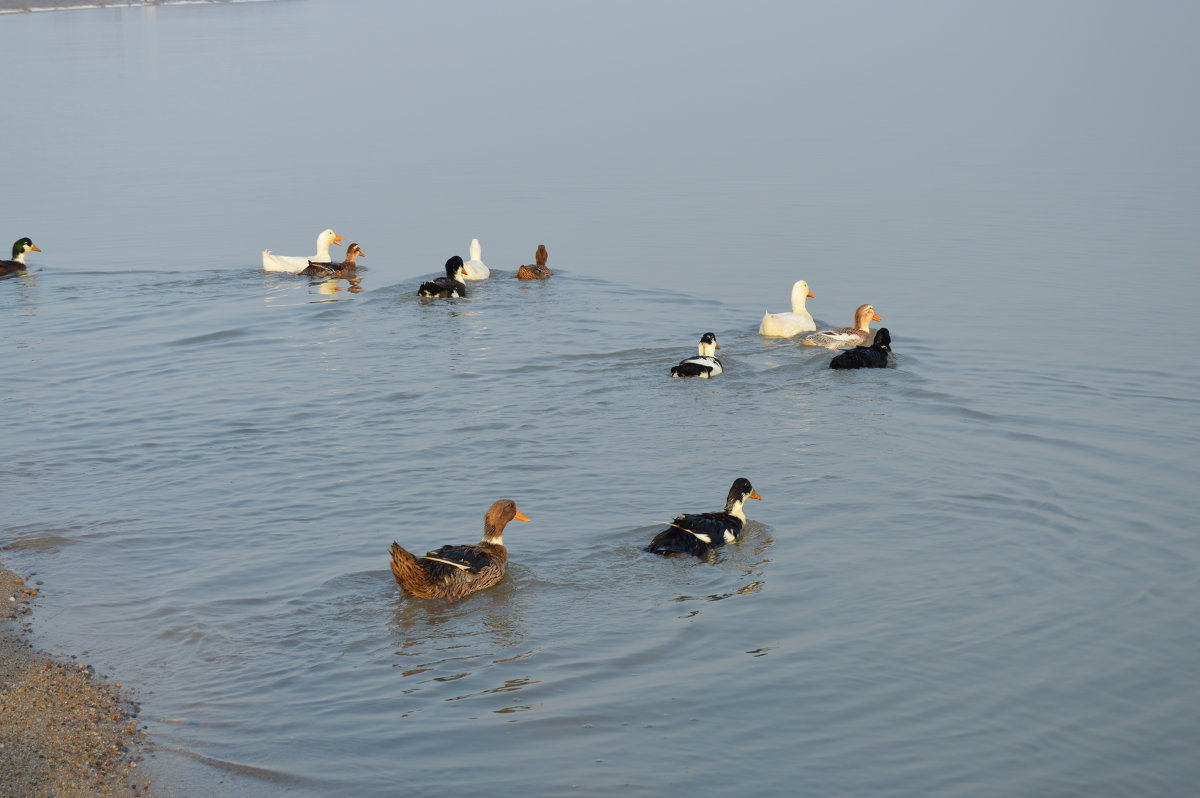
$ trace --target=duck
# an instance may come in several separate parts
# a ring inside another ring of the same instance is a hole
[[[508,558],[507,550],[502,537],[506,525],[512,520],[527,521],[532,520],[519,511],[513,500],[503,499],[493,503],[484,515],[484,534],[480,543],[464,545],[445,545],[422,556],[415,556],[394,541],[390,544],[391,570],[397,583],[405,594],[416,598],[433,599],[442,598],[450,602],[497,584],[504,576]]]
[[[870,331],[869,325],[870,321],[882,321],[871,304],[865,304],[858,307],[855,312],[855,323],[853,327],[826,329],[805,337],[801,342],[806,346],[820,346],[832,349],[859,346],[865,342]]]
[[[833,369],[884,368],[888,366],[888,357],[891,352],[891,343],[890,334],[887,328],[880,328],[875,332],[874,341],[870,346],[859,346],[835,356],[830,362],[829,366]]]
[[[759,330],[760,335],[775,337],[791,337],[802,332],[811,332],[818,329],[811,315],[806,309],[806,298],[815,298],[805,280],[799,280],[793,284],[791,295],[791,312],[772,314],[765,311]]]
[[[481,260],[481,247],[478,239],[472,239],[469,249],[470,258],[466,264],[465,278],[471,280],[478,280],[487,279],[490,274],[490,270]]]
[[[347,247],[345,260],[340,263],[309,261],[308,266],[298,273],[309,276],[330,276],[346,272],[354,272],[357,268],[356,258],[361,257],[366,257],[357,243],[352,243]]]
[[[28,252],[41,252],[40,248],[35,245],[29,237],[23,237],[14,242],[12,249],[12,260],[0,260],[0,276],[14,275],[26,271],[25,257]]]
[[[518,279],[525,280],[547,279],[548,277],[553,275],[553,271],[546,265],[548,258],[548,253],[544,244],[540,244],[537,249],[535,255],[535,265],[522,265],[518,268],[516,276]]]
[[[659,532],[644,551],[660,555],[685,554],[702,557],[717,548],[737,540],[742,532],[746,521],[743,506],[746,499],[763,500],[747,479],[739,476],[733,483],[728,493],[724,509],[717,512],[679,515],[669,524],[669,528]]]
[[[272,254],[269,250],[262,250],[262,261],[264,270],[274,272],[301,273],[311,261],[323,263],[331,261],[329,250],[330,245],[339,245],[344,239],[331,229],[326,229],[317,236],[317,249],[316,254],[308,256],[285,256]]]
[[[715,351],[721,348],[717,342],[715,333],[707,332],[702,335],[698,347],[699,352],[698,356],[687,358],[671,368],[670,372],[672,377],[694,377],[709,378],[721,374],[723,370],[722,362],[715,356]]]
[[[425,297],[439,297],[446,298],[467,296],[463,273],[465,268],[462,258],[456,255],[447,260],[445,264],[446,276],[422,283],[418,291],[418,296]]]

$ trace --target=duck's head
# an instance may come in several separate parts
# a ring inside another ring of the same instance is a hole
[[[317,241],[318,251],[322,246],[327,247],[333,245],[340,245],[344,238],[336,233],[331,229],[326,229],[319,234]]]
[[[733,483],[728,494],[726,505],[727,511],[738,511],[746,499],[753,499],[760,500],[763,498],[754,489],[748,479],[744,478],[737,478]]]
[[[456,255],[447,260],[445,264],[446,275],[452,279],[461,282],[465,280],[465,266],[462,258]]]
[[[356,260],[357,257],[366,257],[357,243],[352,243],[347,247],[346,260],[352,263]]]
[[[548,253],[544,244],[539,244],[535,254],[535,265],[544,267],[546,265],[548,258]]]
[[[804,280],[799,280],[794,283],[793,290],[793,298],[815,298],[815,295],[811,291],[808,283]]]
[[[23,262],[25,253],[32,251],[41,252],[40,248],[35,245],[30,238],[24,237],[14,242],[12,249],[12,259],[16,261]]]
[[[887,328],[878,328],[875,333],[872,347],[883,351],[890,352],[890,347],[891,341],[890,334]]]
[[[518,510],[513,500],[503,499],[493,503],[484,514],[484,541],[502,544],[502,534],[507,524],[512,520],[527,521],[531,520]]]
[[[707,332],[702,335],[699,344],[699,354],[703,356],[715,356],[715,351],[721,348],[717,342],[715,333],[711,332]]]
[[[865,304],[858,307],[855,312],[855,327],[865,330],[869,328],[869,321],[882,321],[881,317],[878,316],[873,305],[869,304]]]

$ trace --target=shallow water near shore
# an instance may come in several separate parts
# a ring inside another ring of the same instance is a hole
[[[0,281],[7,510],[0,521],[0,560],[44,580],[34,642],[86,658],[137,689],[169,795],[315,795],[656,795],[953,796],[1184,794],[1197,782],[1197,468],[1200,361],[1179,335],[1199,286],[1197,110],[1177,106],[1200,64],[1186,35],[1198,14],[1184,5],[1146,20],[1119,4],[1016,10],[1005,20],[935,2],[906,12],[813,3],[752,6],[614,4],[601,13],[538,3],[408,8],[314,1],[26,15],[0,20],[14,44],[0,58],[38,109],[6,134],[5,173],[26,175],[19,193],[0,198],[7,240],[28,234],[40,245],[27,275]],[[510,497],[533,522],[509,525],[510,572],[498,587],[454,604],[404,599],[386,567],[392,539],[416,550],[479,539],[484,509]],[[893,368],[845,373],[828,370],[829,353],[756,334],[763,310],[784,311],[793,280],[808,279],[817,321],[841,327],[858,304],[873,301],[893,337]],[[654,558],[640,549],[675,513],[717,509],[738,475],[758,489],[745,538],[710,562]],[[259,250],[302,255],[330,225],[367,253],[358,285],[261,272]],[[478,236],[493,276],[462,301],[418,300],[415,287]],[[667,370],[714,330],[727,371],[715,380],[669,380]],[[511,279],[542,242],[557,273],[546,283]],[[1090,12],[1087,40],[1065,36]]]

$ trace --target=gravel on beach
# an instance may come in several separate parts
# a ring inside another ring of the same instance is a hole
[[[138,721],[139,708],[122,685],[98,675],[90,665],[54,658],[33,648],[26,639],[32,606],[40,588],[0,565],[0,673],[0,796],[51,796],[55,798],[149,795],[152,789],[140,764],[150,745]]]

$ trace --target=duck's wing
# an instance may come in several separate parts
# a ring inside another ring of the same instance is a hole
[[[677,516],[673,523],[678,528],[691,534],[701,541],[709,544],[716,545],[733,542],[742,531],[742,522],[736,517],[723,512],[710,512],[712,513],[686,514]]]
[[[671,376],[682,377],[708,377],[722,372],[722,365],[717,358],[709,356],[695,356],[680,362],[677,366],[671,368]]]
[[[490,553],[476,545],[445,545],[433,551],[428,552],[422,559],[450,566],[457,570],[465,571],[472,574],[476,574],[492,563],[493,559]]]

